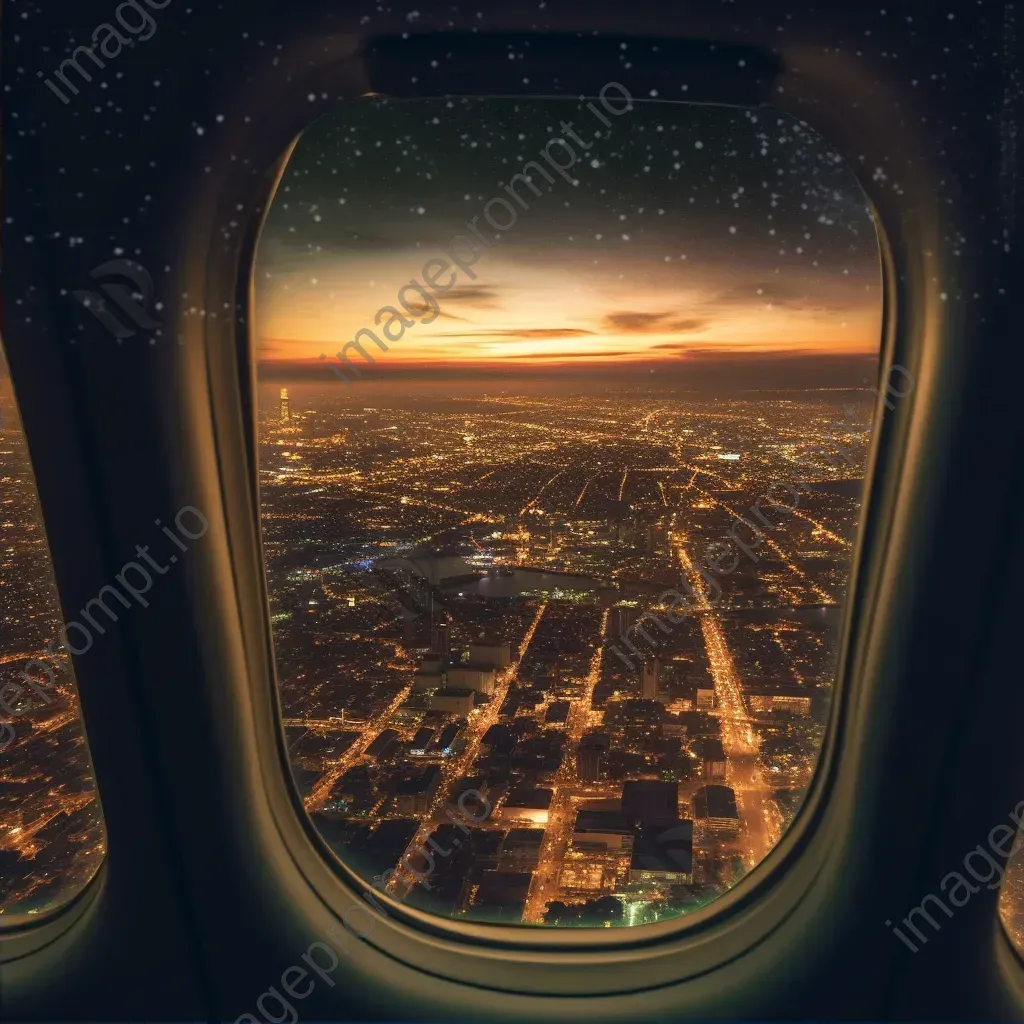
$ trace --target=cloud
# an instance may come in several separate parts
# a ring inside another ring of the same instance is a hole
[[[476,331],[456,332],[442,332],[433,336],[449,338],[478,338],[514,340],[558,339],[593,336],[595,332],[583,329],[561,328],[525,328],[521,329],[484,329]]]
[[[674,332],[682,333],[702,331],[710,325],[710,320],[703,318],[688,318],[672,321],[667,325],[668,329]]]
[[[731,351],[724,353],[710,347],[702,349],[687,349],[685,353],[686,360],[693,363],[715,363],[719,362],[741,364],[745,367],[763,366],[775,363],[798,362],[816,362],[824,364],[836,364],[853,365],[878,364],[878,353],[870,352],[816,351],[797,347],[777,348],[739,353]]]
[[[453,302],[466,304],[481,308],[495,308],[499,305],[498,300],[501,291],[495,288],[481,285],[458,285],[450,291],[443,293],[442,302],[448,304]]]
[[[512,357],[526,361],[547,360],[553,361],[560,360],[591,360],[597,362],[601,362],[608,357],[629,356],[637,356],[636,352],[632,350],[602,351],[600,352],[591,351],[578,353],[534,353],[526,356]]]
[[[608,314],[604,318],[604,323],[607,329],[622,333],[643,333],[660,332],[665,329],[664,322],[671,314],[670,312],[654,313],[630,311],[622,311]]]
[[[406,310],[415,316],[422,317],[428,313],[435,310],[435,306],[422,300],[421,298],[406,299],[405,304]],[[455,315],[442,309],[438,309],[434,319],[446,319],[466,323],[471,322],[467,318]]]
[[[682,341],[669,342],[661,343],[650,346],[651,350],[664,350],[680,352],[685,352],[690,350],[692,344]]]
[[[692,332],[704,330],[711,322],[705,318],[686,318],[672,319],[676,314],[672,310],[656,313],[632,311],[619,311],[607,314],[603,319],[604,330],[620,334],[646,334],[655,333],[659,334]]]

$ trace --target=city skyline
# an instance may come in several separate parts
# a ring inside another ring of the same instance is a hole
[[[685,914],[712,901],[758,865],[796,815],[815,768],[831,701],[841,609],[858,514],[873,395],[826,391],[723,402],[651,387],[573,395],[465,385],[461,393],[419,382],[379,381],[347,389],[323,383],[260,386],[260,457],[265,546],[286,739],[298,794],[329,847],[372,888],[444,916],[494,922],[571,926],[638,925]],[[774,481],[807,480],[797,504],[772,493]],[[466,793],[473,793],[473,816],[461,814]]]

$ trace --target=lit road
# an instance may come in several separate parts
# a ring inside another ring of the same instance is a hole
[[[546,904],[556,898],[561,867],[570,842],[575,820],[575,800],[580,798],[582,786],[577,774],[577,748],[589,722],[593,693],[600,676],[603,648],[601,641],[605,634],[609,611],[605,608],[597,634],[597,646],[592,658],[582,694],[571,703],[566,726],[566,738],[563,759],[552,786],[553,793],[537,868],[532,877],[522,919],[523,923],[542,924]]]
[[[760,862],[777,842],[781,832],[781,815],[758,763],[758,741],[743,703],[740,681],[719,618],[713,614],[698,615],[714,682],[723,742],[728,764],[728,783],[735,793],[743,830],[744,854],[748,868]],[[704,593],[704,581],[695,570],[685,546],[686,538],[682,533],[674,533],[675,551],[688,577],[701,610],[708,611],[712,607]]]
[[[18,661],[31,659],[46,660],[52,663],[55,656],[43,650],[35,652],[31,652],[9,653],[0,655],[0,664],[6,664]]]
[[[537,493],[520,511],[520,516],[525,515],[540,499],[546,489],[567,471],[563,469],[558,471],[549,479],[545,482]]]
[[[18,852],[20,856],[31,858],[42,848],[35,841],[35,836],[52,821],[62,814],[71,814],[88,805],[95,797],[95,793],[91,791],[71,794],[63,792],[59,794],[59,801],[51,805],[29,824],[25,825],[10,826],[0,833],[0,850],[9,850]]]
[[[815,595],[818,599],[825,603],[833,602],[833,597],[808,577],[799,567],[789,560],[789,557],[777,543],[768,536],[766,530],[760,530],[726,504],[722,502],[711,493],[701,488],[695,488],[702,497],[724,510],[732,517],[757,530],[762,535],[764,546],[774,552],[790,572],[799,578]],[[786,598],[797,605],[803,596],[800,592],[795,591],[785,594]],[[787,506],[783,506],[787,512],[795,511]]]
[[[385,727],[390,718],[405,701],[411,693],[412,685],[411,681],[401,688],[390,703],[382,711],[372,718],[358,738],[332,766],[328,768],[315,785],[305,802],[306,811],[311,813],[322,809],[336,781],[365,754],[366,750]]]
[[[595,474],[587,479],[579,495],[576,500],[574,507],[578,508],[582,501],[591,483],[596,479],[598,474]]]
[[[499,720],[501,707],[512,685],[515,681],[523,658],[539,625],[547,606],[546,602],[542,602],[524,636],[511,666],[499,674],[490,702],[472,711],[462,738],[466,745],[462,753],[442,763],[441,779],[430,807],[421,820],[420,826],[407,847],[389,884],[388,891],[394,893],[405,874],[403,862],[407,865],[417,847],[424,847],[429,836],[443,819],[440,815],[452,786],[460,779],[468,775],[479,753],[480,744],[484,735]],[[415,876],[408,872],[408,884],[413,884]]]
[[[289,718],[282,718],[284,727],[301,727],[318,730],[329,731],[344,731],[362,727],[364,723],[351,721],[347,722],[343,716],[340,717],[318,718],[309,717]]]
[[[839,546],[842,549],[849,549],[853,546],[851,541],[837,534],[828,528],[823,524],[806,513],[800,510],[786,506],[787,511],[802,519],[814,527],[812,533],[812,537],[816,537],[820,535]]]

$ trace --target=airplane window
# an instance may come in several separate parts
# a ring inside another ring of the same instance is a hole
[[[106,851],[103,818],[93,776],[72,667],[61,641],[62,620],[29,457],[3,355],[0,351],[0,926],[17,916],[37,914],[61,905],[81,890],[96,873]]]
[[[1006,865],[1005,873],[1000,894],[999,909],[1004,926],[1013,944],[1019,953],[1024,957],[1024,826],[1018,833]],[[1016,812],[1018,819],[1024,811],[1024,804],[1020,804]]]
[[[760,862],[794,819],[816,768],[829,711],[879,378],[881,273],[875,224],[853,174],[813,131],[779,112],[639,100],[612,82],[591,100],[364,99],[318,121],[300,138],[267,216],[254,271],[258,353],[261,512],[284,732],[296,789],[326,844],[373,889],[451,919],[552,926],[635,926],[684,915],[720,896]],[[909,373],[891,367],[881,399],[893,404],[912,390]]]

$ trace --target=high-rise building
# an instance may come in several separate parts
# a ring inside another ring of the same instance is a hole
[[[434,695],[432,702],[432,707],[447,714],[462,716],[468,715],[475,705],[475,691],[468,688],[445,688],[437,691]]]
[[[616,635],[621,636],[628,633],[640,617],[640,610],[636,605],[618,604],[613,607],[614,617],[612,632]]]
[[[447,682],[450,687],[459,688],[469,688],[488,696],[493,694],[495,683],[495,670],[487,665],[459,664],[448,668],[447,675]]]
[[[450,660],[450,643],[449,626],[447,621],[442,621],[435,624],[433,629],[431,647],[439,653],[443,662]]]
[[[708,781],[724,781],[727,774],[727,762],[722,741],[715,737],[702,737],[698,745],[699,753],[702,763],[702,770],[703,778]]]
[[[290,422],[290,403],[288,389],[283,387],[280,391],[280,413],[279,418],[282,423]]]
[[[657,699],[660,677],[661,661],[656,657],[644,661],[641,671],[641,697],[646,700],[653,700]]]
[[[659,827],[641,829],[637,832],[631,856],[629,879],[631,883],[660,885],[688,884],[692,881],[693,869],[693,847],[694,829],[692,820],[677,820]]]
[[[622,794],[622,812],[629,823],[649,826],[666,826],[678,819],[678,783],[666,781],[629,780],[624,783]]]
[[[713,686],[698,686],[696,690],[696,708],[699,710],[713,710],[715,706],[715,691]]]
[[[577,759],[578,776],[581,781],[585,783],[597,782],[599,778],[603,751],[598,747],[581,744],[578,750]]]
[[[512,663],[510,642],[495,640],[482,640],[469,645],[470,663],[485,665],[497,669],[508,668]]]
[[[581,739],[577,753],[577,770],[580,780],[586,783],[598,782],[602,762],[610,747],[610,736],[605,733],[594,733]]]
[[[739,817],[734,790],[728,786],[713,784],[701,787],[694,794],[693,799],[694,817],[706,834],[735,837],[739,830]]]

